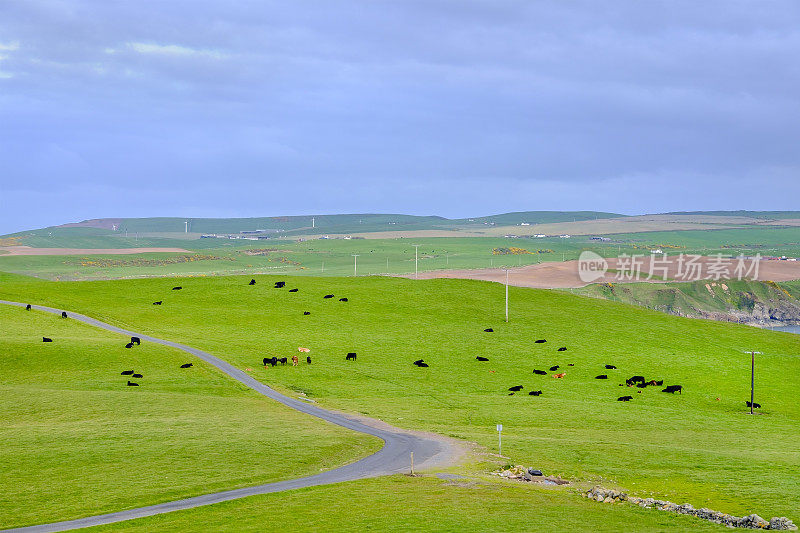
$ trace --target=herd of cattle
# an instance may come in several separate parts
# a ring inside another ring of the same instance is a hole
[[[652,386],[663,387],[663,380],[646,380],[644,376],[634,375],[618,385],[643,389]],[[271,366],[284,365],[288,364],[288,357],[264,357],[262,361],[264,367]],[[560,368],[559,364],[548,367],[553,378],[560,379],[566,376],[566,372],[557,372]],[[682,394],[683,385],[667,385],[661,392]],[[131,370],[125,370],[120,375],[138,379],[144,376]],[[140,337],[131,337],[130,342],[126,344],[125,348],[131,348],[135,345],[141,345]],[[421,358],[411,363],[415,366],[422,368],[429,368],[429,364]],[[521,391],[525,388],[520,384],[508,388],[509,396]],[[357,356],[356,352],[348,352],[345,357],[345,361],[356,361]],[[630,395],[624,395],[616,399],[621,402],[628,402],[634,398]],[[532,374],[542,376],[549,375],[546,370],[534,369]],[[275,281],[274,288],[282,289],[286,286],[285,281]],[[532,390],[527,393],[531,396],[542,396],[543,390]],[[605,380],[609,379],[608,373],[596,375],[596,380]],[[610,364],[604,364],[605,370],[616,370],[617,366]],[[476,360],[480,362],[488,362],[489,358],[482,356],[476,356]],[[185,363],[179,367],[183,369],[193,367],[192,363]],[[334,294],[325,294],[322,299],[331,299],[335,298]],[[547,343],[547,339],[538,339],[533,342],[539,344]],[[557,352],[567,352],[567,346],[558,347]],[[297,366],[298,356],[292,356],[293,366]],[[127,386],[139,386],[139,384],[128,380]],[[494,332],[493,328],[485,328],[484,332],[490,333]],[[256,279],[251,279],[248,284],[252,286],[256,284]],[[341,297],[339,302],[348,302],[348,297]],[[53,342],[51,338],[43,337],[43,342]],[[306,356],[306,364],[311,364],[311,356]],[[153,302],[153,305],[162,305],[164,300]],[[182,286],[175,286],[171,290],[182,290]],[[287,292],[297,293],[299,289],[293,288]],[[67,313],[62,311],[61,318],[68,318]],[[762,405],[753,402],[752,407],[758,408]],[[303,311],[304,316],[310,315],[310,311]],[[31,310],[32,306],[28,304],[25,309]],[[570,363],[566,366],[573,367],[575,363]],[[746,406],[751,407],[751,403],[746,401]],[[641,390],[636,392],[641,394]]]

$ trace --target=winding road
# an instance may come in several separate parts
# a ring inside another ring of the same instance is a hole
[[[385,441],[382,449],[375,453],[351,464],[310,476],[214,493],[138,508],[66,521],[31,526],[3,531],[44,533],[69,530],[118,522],[218,503],[250,496],[392,474],[409,471],[411,455],[413,451],[415,465],[421,469],[449,465],[460,453],[455,445],[442,438],[430,437],[391,427],[376,420],[351,418],[346,415],[326,410],[279,393],[223,360],[203,351],[181,344],[126,330],[83,315],[67,311],[69,318],[103,329],[128,336],[137,336],[144,340],[179,349],[189,353],[216,367],[227,375],[260,393],[293,409],[358,432],[375,436]],[[62,310],[39,305],[31,305],[35,309],[60,315]],[[25,307],[24,303],[0,300],[1,304]]]

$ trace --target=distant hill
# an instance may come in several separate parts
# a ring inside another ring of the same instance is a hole
[[[757,211],[737,210],[735,211],[688,211],[670,212],[664,214],[677,215],[697,215],[720,216],[731,216],[770,220],[771,219],[777,220],[782,219],[800,219],[800,211]]]

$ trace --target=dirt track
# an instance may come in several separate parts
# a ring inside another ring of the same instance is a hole
[[[130,248],[108,249],[89,249],[67,248],[34,248],[26,246],[12,246],[8,247],[0,247],[0,252],[4,252],[0,256],[20,256],[43,255],[122,255],[157,252],[193,253],[187,250],[179,248]]]
[[[578,288],[590,284],[581,280],[578,271],[578,261],[568,261],[566,262],[552,262],[509,269],[509,285],[536,288]],[[767,281],[786,281],[800,279],[800,262],[763,260],[758,263],[758,280]],[[505,283],[505,272],[499,268],[489,269],[459,270],[444,270],[419,273],[419,279],[451,278],[462,279],[473,279]],[[653,282],[663,282],[663,279],[646,279],[650,271],[650,262],[648,257],[641,266],[639,279],[618,279],[618,272],[607,272],[593,282],[598,283]],[[666,278],[671,281],[691,281],[695,278],[683,279],[678,274],[679,265],[675,256],[671,256],[667,265]],[[703,277],[707,276],[709,267],[714,258],[703,257],[698,263],[702,266]],[[609,270],[623,270],[617,259],[608,259]],[[736,279],[735,271],[736,259],[729,268],[731,275],[719,279]],[[660,276],[662,272],[656,269],[656,275]],[[748,260],[746,267],[752,266]],[[404,277],[414,278],[413,274]],[[688,267],[684,266],[684,272]]]

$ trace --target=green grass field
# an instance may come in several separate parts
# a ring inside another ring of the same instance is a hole
[[[130,349],[123,348],[127,338],[42,312],[0,305],[0,410],[3,422],[0,432],[0,488],[0,525],[5,528],[67,519],[136,507],[215,491],[285,479],[338,466],[379,449],[380,441],[295,412],[240,385],[210,366],[180,351],[149,343]],[[132,368],[144,375],[138,387],[128,387],[120,371]],[[178,369],[183,362],[193,362],[194,368]],[[42,343],[42,336],[53,337],[54,343]]]
[[[479,480],[444,481],[431,477],[414,478],[394,476],[248,498],[216,505],[89,529],[88,532],[210,531],[231,532],[258,530],[283,531],[438,531],[522,531],[529,532],[574,531],[635,531],[640,532],[673,531],[720,531],[721,527],[684,516],[639,508],[631,505],[609,505],[591,502],[580,497],[570,488],[539,487],[510,482],[490,482]]]
[[[732,513],[797,518],[800,453],[797,429],[800,418],[800,344],[794,335],[705,321],[683,319],[625,305],[552,291],[511,288],[511,323],[502,322],[503,288],[496,284],[455,280],[415,281],[389,278],[280,278],[259,276],[257,286],[247,286],[248,277],[128,280],[101,282],[55,283],[5,276],[0,277],[0,296],[66,307],[111,322],[203,348],[241,367],[254,366],[263,354],[290,355],[299,345],[311,348],[316,364],[299,372],[291,368],[267,369],[256,374],[267,383],[287,391],[302,391],[326,406],[364,413],[402,427],[428,430],[473,441],[493,450],[496,444],[495,423],[504,423],[504,453],[514,461],[573,479],[619,486],[636,495],[658,497]],[[639,393],[617,384],[635,373],[685,386],[683,395],[665,394],[651,387]],[[744,400],[749,398],[749,349],[759,349],[756,400],[764,406],[759,416],[747,416]],[[532,370],[558,364],[567,375],[564,379],[532,375]],[[348,303],[321,299],[326,292],[350,298]],[[358,364],[344,364],[345,352],[358,351]],[[523,393],[508,397],[507,387],[523,384]],[[270,288],[275,278],[288,281],[286,290]],[[422,357],[431,367],[419,370],[410,363]],[[616,402],[617,395],[633,394],[633,402]],[[542,389],[542,397],[529,397],[525,391]],[[475,361],[476,354],[490,357],[488,364]],[[605,382],[593,377],[604,372],[611,377]],[[182,292],[169,291],[174,284],[184,285]],[[620,370],[604,370],[605,363],[615,364]],[[547,344],[533,344],[536,338],[547,338]],[[153,300],[164,300],[163,306],[151,306]]]

